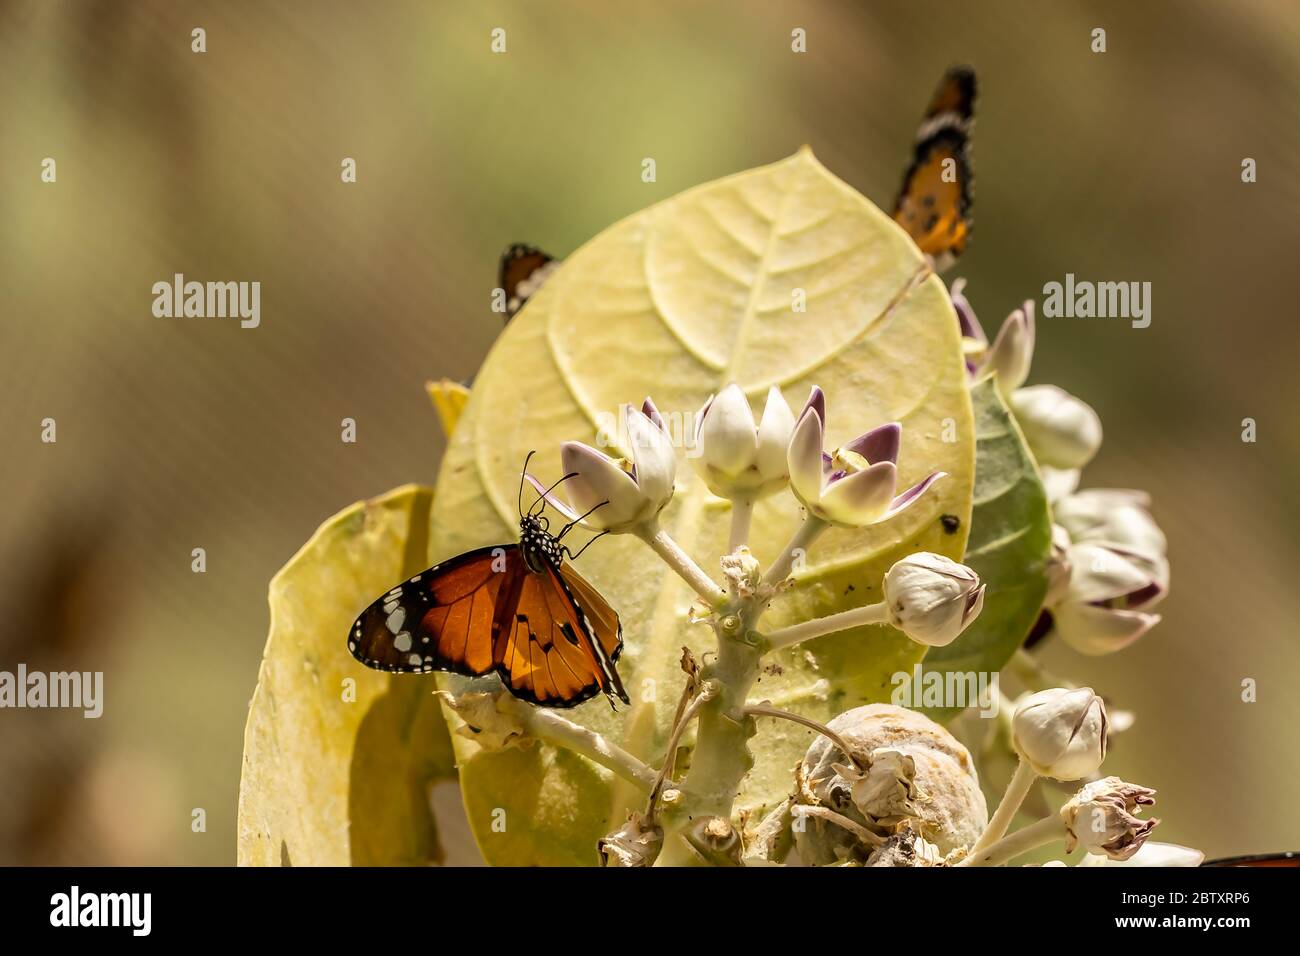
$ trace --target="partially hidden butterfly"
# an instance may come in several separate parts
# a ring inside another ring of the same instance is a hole
[[[497,673],[505,687],[516,697],[546,707],[571,707],[603,692],[613,705],[614,698],[630,702],[615,666],[623,645],[620,618],[604,599],[568,562],[575,557],[562,542],[576,521],[551,534],[543,497],[524,513],[520,480],[520,542],[473,550],[435,566],[399,584],[373,602],[357,619],[348,634],[348,649],[359,662],[377,670],[407,673],[452,672],[473,677]]]
[[[955,67],[945,74],[926,111],[916,136],[912,162],[906,171],[892,216],[911,236],[922,252],[931,257],[938,272],[949,267],[965,249],[972,228],[970,187],[972,178],[968,155],[976,89],[975,73],[969,67]]]
[[[546,278],[559,266],[559,262],[547,253],[526,244],[517,243],[511,245],[501,256],[499,264],[499,288],[504,291],[507,321],[512,318],[541,287]]]

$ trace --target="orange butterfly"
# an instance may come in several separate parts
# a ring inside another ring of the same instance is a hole
[[[911,236],[923,253],[932,258],[936,272],[948,268],[965,249],[972,228],[970,186],[969,142],[976,91],[975,73],[969,67],[955,67],[947,72],[932,99],[917,133],[912,163],[907,170],[892,216]]]
[[[477,549],[441,563],[398,585],[372,603],[356,620],[348,636],[348,649],[359,662],[378,670],[409,673],[447,671],[476,677],[496,672],[513,696],[546,707],[570,707],[601,693],[630,703],[614,666],[623,646],[620,618],[600,594],[564,560],[576,558],[561,541],[577,520],[551,535],[542,499],[525,515],[520,501],[520,542]]]

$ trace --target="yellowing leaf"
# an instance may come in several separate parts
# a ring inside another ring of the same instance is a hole
[[[436,410],[445,438],[449,438],[453,433],[469,397],[469,389],[463,384],[446,379],[426,382],[426,390]]]
[[[454,774],[450,743],[430,678],[386,675],[360,666],[346,651],[346,636],[353,619],[375,596],[427,566],[427,532],[432,490],[408,485],[374,499],[351,506],[326,522],[270,583],[271,628],[247,722],[239,800],[238,861],[241,865],[408,865],[438,861],[439,852],[426,790],[431,781]]]
[[[571,256],[506,329],[481,371],[443,463],[433,517],[432,552],[436,558],[516,537],[519,470],[529,449],[540,450],[531,467],[545,480],[559,477],[559,443],[570,438],[595,444],[602,428],[616,435],[620,405],[652,395],[673,430],[690,436],[696,411],[719,387],[736,380],[759,408],[769,386],[778,385],[797,410],[815,383],[828,392],[828,440],[835,445],[888,420],[904,423],[899,477],[905,487],[937,469],[950,473],[915,506],[887,526],[829,532],[812,551],[794,590],[778,599],[764,623],[769,628],[879,600],[882,575],[896,559],[922,548],[960,557],[970,514],[974,436],[957,323],[946,291],[893,220],[826,171],[806,149],[788,160],[701,186],[614,224]],[[506,755],[483,753],[471,741],[455,738],[468,816],[487,861],[498,864],[594,863],[596,838],[616,827],[643,798],[586,761],[544,746]],[[618,666],[634,703],[616,714],[600,699],[569,713],[657,766],[683,680],[678,665],[682,645],[710,653],[713,631],[686,621],[694,596],[639,540],[609,535],[587,551],[579,566],[621,614],[627,646]],[[889,699],[892,674],[910,669],[921,649],[890,628],[879,625],[821,639],[775,656],[754,694],[822,721],[859,703]],[[714,578],[727,543],[728,510],[694,475],[682,451],[675,498],[662,517],[665,526]],[[737,801],[738,811],[775,804],[791,789],[791,769],[809,743],[809,731],[766,719],[751,745],[757,761]],[[750,544],[760,561],[771,562],[796,527],[800,509],[788,493],[759,503]],[[940,519],[946,513],[961,518],[961,532],[945,534]]]

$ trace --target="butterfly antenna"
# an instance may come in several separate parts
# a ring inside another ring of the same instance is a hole
[[[610,532],[607,530],[599,533],[589,540],[576,554],[571,552],[566,548],[564,549],[566,555],[571,562],[574,561],[597,540]]]
[[[605,500],[594,506],[585,513],[572,521],[568,522],[560,531],[556,537],[557,541],[563,538],[570,530],[588,517],[598,509],[608,504],[609,500]]]
[[[532,457],[536,454],[536,450],[530,450],[526,457],[524,465],[522,469],[517,498],[517,508],[521,521],[524,514],[522,506],[522,493],[529,463]]]
[[[565,481],[577,476],[577,472],[571,472],[560,478],[543,493],[529,510],[529,515],[533,514],[534,507],[539,515],[544,510],[546,502],[547,496]]]

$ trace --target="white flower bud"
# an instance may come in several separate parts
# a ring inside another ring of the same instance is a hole
[[[884,591],[890,622],[914,641],[930,646],[947,646],[978,616],[982,609],[985,589],[972,569],[937,554],[920,552],[903,559],[893,565],[884,579]]]
[[[785,486],[789,479],[787,450],[795,424],[794,416],[780,389],[774,386],[770,388],[761,421],[756,424],[744,391],[735,384],[730,384],[706,403],[699,415],[696,437],[698,455],[690,460],[713,494],[727,498],[760,498]]]
[[[1043,466],[1064,469],[1083,468],[1096,453],[1102,441],[1102,426],[1096,412],[1087,404],[1054,385],[1037,385],[1018,389],[1010,396],[1010,406],[1038,463]]]
[[[1103,700],[1087,687],[1074,689],[1053,688],[1030,695],[1017,709],[1012,720],[1012,743],[1018,754],[1040,775],[1063,781],[1077,780],[1096,772],[1106,755],[1107,718]]]
[[[992,345],[987,350],[978,368],[977,376],[979,380],[995,374],[998,391],[1006,398],[1024,383],[1031,367],[1035,344],[1034,302],[1027,300],[1005,320]]]
[[[1102,855],[1115,860],[1124,861],[1135,855],[1159,821],[1155,819],[1142,819],[1135,816],[1135,811],[1154,803],[1154,790],[1125,782],[1117,777],[1111,776],[1087,784],[1061,808],[1060,815],[1069,833],[1065,851],[1070,852],[1079,844],[1089,853]]]

